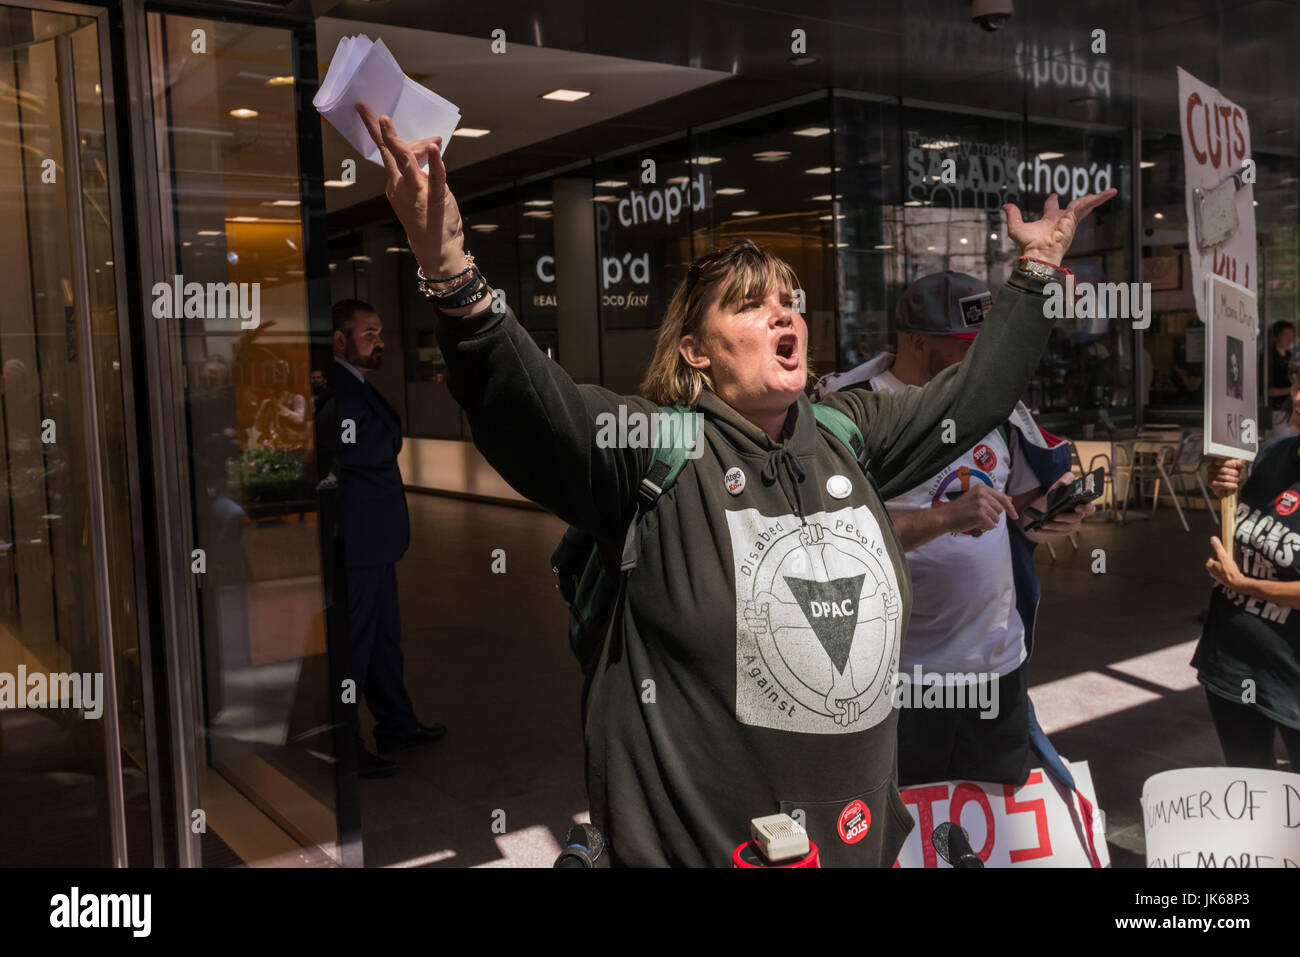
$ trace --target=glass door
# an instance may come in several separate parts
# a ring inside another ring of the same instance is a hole
[[[140,653],[129,422],[128,362],[119,332],[114,142],[105,120],[103,12],[59,4],[56,11],[0,5],[0,259],[5,265],[4,305],[0,310],[0,865],[99,866],[152,863],[159,803],[151,789],[146,716],[153,692]]]
[[[308,29],[149,12],[146,19],[151,185],[157,211],[144,280],[158,366],[150,384],[164,395],[165,446],[156,452],[176,492],[167,508],[168,554],[177,624],[168,636],[175,726],[180,744],[182,812],[191,833],[189,862],[212,866],[251,864],[360,864],[355,758],[349,751],[340,683],[331,673],[330,637],[339,635],[321,545],[322,473],[317,464],[312,371],[328,368],[331,353],[328,308],[313,310],[307,263],[312,234],[304,210],[323,203],[318,179],[313,197],[300,174],[299,124],[317,122],[302,83],[315,84],[314,54],[300,54]],[[316,283],[328,295],[326,276]]]

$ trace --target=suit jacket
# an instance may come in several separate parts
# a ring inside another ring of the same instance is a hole
[[[397,457],[403,443],[400,417],[372,386],[360,380],[338,362],[331,363],[331,387],[319,417],[318,444],[322,454],[322,471],[331,471],[338,477],[342,527],[348,566],[394,564],[405,552],[409,543],[409,517]],[[347,436],[343,433],[350,420],[352,425]]]

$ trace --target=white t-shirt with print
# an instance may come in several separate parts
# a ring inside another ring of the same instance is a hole
[[[912,611],[901,654],[900,669],[904,680],[911,681],[918,664],[923,672],[957,676],[972,673],[1005,676],[1025,661],[1024,626],[1016,609],[1007,517],[1004,513],[995,528],[980,535],[945,533],[906,554],[913,583]],[[1012,497],[1041,484],[1021,455],[1014,458],[999,430],[995,430],[925,483],[885,503],[893,516],[923,508],[946,507],[953,492],[967,491],[980,481]],[[889,370],[869,380],[873,390],[898,391],[907,387]],[[945,684],[963,683],[963,678],[947,677]]]

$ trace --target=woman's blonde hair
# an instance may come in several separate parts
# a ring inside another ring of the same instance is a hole
[[[772,287],[796,289],[799,285],[793,269],[783,260],[746,238],[695,259],[675,292],[659,329],[655,351],[639,390],[644,397],[660,405],[695,405],[704,389],[714,389],[709,374],[688,364],[679,349],[683,336],[705,337],[707,312],[715,303],[725,310],[752,298],[765,296]]]

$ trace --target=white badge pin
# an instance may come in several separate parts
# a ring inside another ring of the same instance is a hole
[[[728,492],[734,496],[741,494],[745,486],[746,482],[745,476],[742,470],[738,467],[733,467],[728,469],[724,476],[724,482]]]
[[[840,474],[836,474],[831,476],[827,481],[826,487],[829,494],[834,498],[839,499],[843,499],[849,496],[852,490],[852,484],[850,480],[847,476]]]

